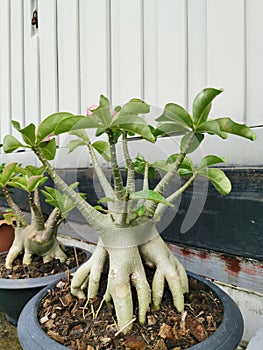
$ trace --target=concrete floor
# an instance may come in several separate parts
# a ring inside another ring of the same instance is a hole
[[[22,348],[18,340],[17,335],[16,327],[12,325],[8,322],[6,320],[4,313],[0,311],[0,350],[22,350]]]

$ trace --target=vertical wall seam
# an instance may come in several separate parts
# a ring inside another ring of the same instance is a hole
[[[144,4],[144,0],[141,0],[141,97],[144,101],[145,97],[145,20],[144,15],[145,17]]]
[[[189,18],[188,20],[189,12],[189,8],[188,10],[189,5],[189,1],[187,0],[185,2],[185,38],[186,42],[185,47],[185,56],[186,60],[185,67],[185,106],[188,110],[189,106],[189,62]]]
[[[105,0],[106,12],[106,22],[107,20],[106,27],[105,25],[107,31],[106,34],[107,64],[106,70],[107,72],[107,95],[110,101],[112,101],[113,92],[112,91],[113,87],[112,76],[112,68],[113,70],[112,63],[112,17],[111,19],[112,13],[112,1],[110,0]]]
[[[42,111],[41,104],[42,101],[41,96],[41,70],[40,53],[40,38],[38,34],[36,38],[37,42],[37,67],[38,85],[38,123],[42,122],[41,121],[41,109]]]
[[[205,84],[207,87],[208,83],[208,15],[207,0],[205,0],[205,12],[204,16],[205,30],[205,39],[204,37],[205,43],[205,65],[206,69],[204,71],[205,75],[204,80],[205,78]]]
[[[59,79],[59,49],[58,40],[59,32],[58,34],[59,29],[58,16],[58,9],[59,3],[58,5],[58,0],[54,0],[56,1],[55,8],[56,14],[55,12],[56,24],[56,31],[55,35],[56,47],[56,63],[57,87],[57,111],[60,111],[60,96]]]
[[[80,73],[81,75],[80,62],[80,12],[79,14],[80,9],[79,0],[77,0],[76,5],[77,6],[76,13],[77,16],[76,21],[77,23],[76,28],[76,33],[77,37],[76,41],[77,59],[77,73],[76,71],[77,77],[77,82],[78,90],[77,94],[78,102],[77,100],[78,109],[77,113],[80,114],[81,114],[81,78]]]
[[[82,109],[81,106],[81,71],[80,52],[80,7],[79,0],[77,0],[76,7],[77,5],[77,12],[76,10],[77,17],[76,22],[77,20],[77,25],[76,32],[77,38],[76,42],[77,48],[76,47],[77,53],[77,70],[76,75],[77,73],[77,78],[78,94],[77,92],[78,99],[77,103],[78,105],[78,109],[77,113],[80,114]]]
[[[12,82],[11,84],[12,74],[11,55],[11,3],[12,2],[8,1],[8,9],[7,7],[8,15],[7,13],[8,19],[8,33],[7,37],[8,43],[8,62],[9,60],[8,69],[8,76],[9,82],[7,82],[8,84],[8,89],[9,99],[8,103],[9,115],[10,124],[9,122],[9,133],[13,132],[12,131],[11,125],[12,113]]]
[[[243,122],[247,124],[249,119],[247,113],[247,95],[248,97],[247,88],[247,4],[246,0],[243,0],[243,21],[244,25],[243,30],[243,41],[244,45],[243,50],[243,74],[244,78],[243,95]]]
[[[22,22],[21,35],[21,42],[22,50],[21,65],[22,69],[21,73],[22,77],[21,76],[22,82],[22,87],[21,85],[22,91],[22,125],[25,125],[25,59],[24,61],[25,49],[24,30],[24,23],[25,19],[24,14],[24,0],[22,0],[22,12],[21,10],[22,19],[21,24]]]

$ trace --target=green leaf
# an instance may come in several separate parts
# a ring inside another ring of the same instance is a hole
[[[241,124],[234,122],[231,118],[227,117],[223,117],[225,118],[221,118],[215,119],[219,126],[221,131],[224,132],[236,135],[249,139],[253,141],[256,140],[256,135],[250,128],[243,124]]]
[[[120,130],[120,129],[125,131],[130,132],[137,134],[141,136],[145,139],[151,142],[155,142],[155,138],[152,132],[150,127],[142,118],[135,115],[130,115],[129,117],[125,116],[119,116],[112,121],[111,127],[114,131],[114,129]]]
[[[37,167],[36,167],[32,165],[29,165],[25,167],[26,170],[29,175],[30,176],[34,175],[32,176],[42,175],[45,171],[45,166]]]
[[[208,168],[199,173],[203,176],[206,177],[207,177],[216,189],[220,194],[224,195],[228,194],[231,190],[232,186],[230,181],[223,171],[219,169],[213,168]]]
[[[134,192],[130,194],[130,198],[133,199],[137,200],[141,199],[150,200],[157,203],[162,203],[169,206],[173,207],[174,205],[170,203],[160,194],[159,193],[152,190],[144,190],[142,191]]]
[[[215,155],[206,155],[201,161],[199,165],[197,170],[203,170],[203,169],[215,164],[222,163],[226,162],[226,159],[223,157],[222,157]]]
[[[93,128],[99,128],[102,126],[91,116],[75,116],[71,115],[70,117],[65,118],[60,122],[59,122],[54,131],[54,134],[57,135],[75,130]]]
[[[179,127],[183,128],[187,130],[193,126],[193,122],[191,117],[187,111],[184,108],[177,104],[172,103],[168,103],[165,107],[164,111],[162,115],[156,119],[156,121],[163,122],[172,122]]]
[[[204,139],[204,135],[202,134],[196,134],[193,136],[192,137],[192,133],[186,133],[183,138],[182,138],[180,147],[182,152],[184,152],[188,154],[191,153],[197,149],[203,140]]]
[[[12,125],[16,130],[20,131],[21,127],[19,122],[14,120],[11,120]]]
[[[53,134],[55,130],[57,125],[64,119],[69,117],[73,115],[71,113],[63,112],[58,112],[60,113],[55,113],[49,116],[42,121],[39,126],[37,132],[37,142],[38,144],[44,141],[49,136]]]
[[[92,144],[92,145],[95,150],[100,154],[102,155],[104,159],[108,162],[111,160],[110,149],[110,148],[109,144],[105,141],[97,141]]]
[[[216,96],[220,94],[223,90],[222,89],[206,88],[205,88],[196,96],[193,102],[192,113],[193,111],[193,119],[194,125],[196,128],[207,120],[209,112],[211,107],[211,103]]]
[[[182,177],[184,176],[188,176],[192,175],[194,171],[194,167],[193,163],[189,157],[185,156],[182,162],[179,167],[178,171],[178,175]],[[174,163],[175,163],[179,155],[180,154],[174,154],[170,156],[169,156],[167,160],[167,171],[169,171]]]
[[[6,186],[8,182],[14,173],[15,170],[17,166],[17,165],[16,161],[15,163],[11,163],[6,165],[3,169],[1,174],[0,175],[0,183],[2,187]]]
[[[49,160],[53,160],[55,158],[56,152],[56,142],[55,138],[54,138],[47,142],[42,142],[39,146],[40,149],[43,153],[45,157]]]
[[[93,207],[95,208],[93,209],[95,209],[102,212],[107,213],[108,213],[108,210],[107,210],[101,206],[97,205]]]
[[[89,137],[86,131],[82,129],[78,130],[75,130],[68,133],[71,135],[73,135],[78,137],[84,141],[89,142]]]
[[[147,209],[145,205],[143,205],[139,207],[135,212],[136,213],[138,217],[140,217],[144,215],[146,213]]]
[[[97,122],[98,120],[100,124],[100,128],[102,125],[104,128],[108,128],[110,125],[112,120],[112,116],[110,107],[110,103],[106,96],[101,95],[100,98],[99,105],[96,109],[92,110],[93,116],[96,116]]]
[[[14,136],[10,135],[6,135],[4,138],[3,145],[3,149],[5,153],[11,153],[17,149],[22,147],[22,148],[26,147],[17,139]]]
[[[101,199],[100,197],[100,201],[99,199],[97,203],[103,203],[110,202],[114,202],[113,198],[109,197],[102,197]]]
[[[203,123],[196,129],[196,133],[203,133],[216,134],[222,138],[225,139],[227,138],[227,134],[221,131],[220,127],[216,120],[210,120]]]
[[[187,132],[189,129],[175,123],[166,121],[167,122],[162,122],[158,123],[157,127],[153,132],[155,136],[165,135],[174,134],[179,134]]]
[[[33,192],[47,181],[48,177],[38,176],[32,176],[28,179],[27,186],[27,191],[31,193],[32,192]]]
[[[18,177],[13,177],[8,183],[9,186],[21,189],[27,191],[28,191],[27,187],[28,179],[25,177],[20,177],[16,176]]]
[[[81,140],[71,140],[68,145],[68,153],[70,153],[74,151],[77,147],[81,146],[85,146],[88,144],[85,141]]]
[[[31,124],[22,129],[18,130],[22,135],[23,140],[25,141],[27,145],[32,146],[35,144],[36,136],[36,129],[35,125],[31,123]]]
[[[156,170],[157,169],[167,172],[169,169],[169,165],[166,160],[159,160],[155,161],[152,165],[152,168],[153,166]]]
[[[132,115],[145,114],[150,112],[150,106],[146,103],[143,100],[134,98],[135,99],[132,99],[128,102],[122,106],[119,112],[119,115],[127,115],[125,116]]]

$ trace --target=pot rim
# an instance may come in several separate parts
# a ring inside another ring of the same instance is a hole
[[[0,289],[13,289],[15,290],[20,289],[24,289],[42,287],[49,285],[53,283],[64,276],[67,270],[71,273],[75,271],[78,267],[77,266],[69,270],[67,269],[64,271],[60,272],[56,274],[39,277],[34,278],[20,279],[12,279],[0,278]],[[87,256],[87,260],[90,257],[91,253],[83,248],[84,247],[80,247],[73,245],[67,244],[66,247],[75,247],[84,251],[86,251]],[[1,253],[0,254],[1,255],[7,253],[5,252]]]

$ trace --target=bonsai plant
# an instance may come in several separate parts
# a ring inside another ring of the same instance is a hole
[[[172,205],[176,198],[191,185],[197,176],[203,176],[209,179],[214,186],[224,196],[231,191],[231,183],[222,170],[213,166],[225,161],[223,157],[216,155],[206,155],[196,168],[188,155],[200,146],[206,134],[218,136],[224,140],[228,134],[234,134],[254,141],[255,135],[247,126],[239,124],[227,117],[212,119],[208,119],[212,101],[223,91],[212,88],[206,88],[199,93],[194,100],[191,115],[182,107],[174,103],[167,103],[162,114],[157,120],[158,124],[155,129],[141,117],[150,111],[150,105],[139,99],[132,99],[121,107],[111,108],[109,100],[105,96],[100,97],[99,105],[88,110],[88,116],[80,116],[62,112],[53,114],[42,121],[37,128],[33,123],[23,128],[14,120],[12,125],[22,134],[23,142],[10,135],[4,136],[4,152],[12,152],[21,147],[32,149],[60,190],[71,199],[90,225],[96,230],[99,236],[99,241],[94,252],[89,260],[77,270],[71,284],[71,293],[79,298],[95,299],[98,292],[102,273],[107,262],[109,262],[107,287],[103,300],[108,303],[112,301],[115,309],[118,327],[124,334],[131,331],[134,311],[131,285],[136,289],[138,304],[138,319],[141,324],[145,323],[150,303],[155,310],[160,307],[166,281],[172,296],[174,305],[179,312],[184,311],[184,295],[188,290],[188,278],[185,269],[168,248],[156,229],[156,225],[167,208]],[[87,146],[96,173],[105,195],[99,202],[107,204],[107,209],[100,206],[94,207],[82,198],[74,189],[69,187],[51,166],[50,162],[56,155],[56,136],[67,132],[78,137],[69,143],[69,152],[80,146]],[[168,159],[159,161],[152,164],[139,155],[134,161],[129,154],[129,138],[137,135],[154,145],[157,139],[165,135],[171,136],[175,134],[181,134],[180,150],[173,153]],[[95,151],[99,152],[111,165],[113,184],[108,181],[100,165]],[[175,176],[186,177],[184,183],[167,197],[164,192]],[[120,139],[122,143],[122,150],[126,165],[124,182],[116,151],[116,145]],[[164,171],[164,175],[153,189],[149,189],[149,178],[156,168]],[[135,187],[135,170],[144,174],[143,187],[138,191]],[[107,140],[99,140],[92,142],[85,129],[94,129],[97,137],[106,133]],[[148,283],[143,262],[155,269],[152,284]]]
[[[58,227],[67,215],[70,210],[74,208],[74,204],[64,195],[60,194],[58,190],[48,187],[41,190],[46,197],[46,201],[54,206],[54,208],[46,220],[42,212],[40,202],[39,189],[46,181],[48,177],[44,176],[45,166],[38,168],[32,165],[22,168],[19,164],[14,162],[4,166],[0,175],[0,185],[7,202],[11,210],[5,214],[6,221],[15,228],[14,240],[9,249],[5,259],[6,274],[0,274],[5,277],[0,280],[0,290],[1,300],[0,307],[5,312],[7,317],[10,322],[16,324],[17,319],[22,308],[31,297],[38,292],[41,288],[52,282],[54,278],[43,277],[33,278],[34,281],[31,283],[24,279],[6,279],[13,267],[15,259],[23,253],[22,265],[31,265],[34,256],[42,257],[43,263],[48,263],[57,258],[62,263],[66,261],[67,257],[65,249],[61,243],[57,238]],[[12,198],[10,191],[10,187],[17,188],[27,192],[31,213],[29,222],[26,216]],[[14,226],[12,222],[14,216],[16,221]],[[14,301],[15,293],[18,294]]]

